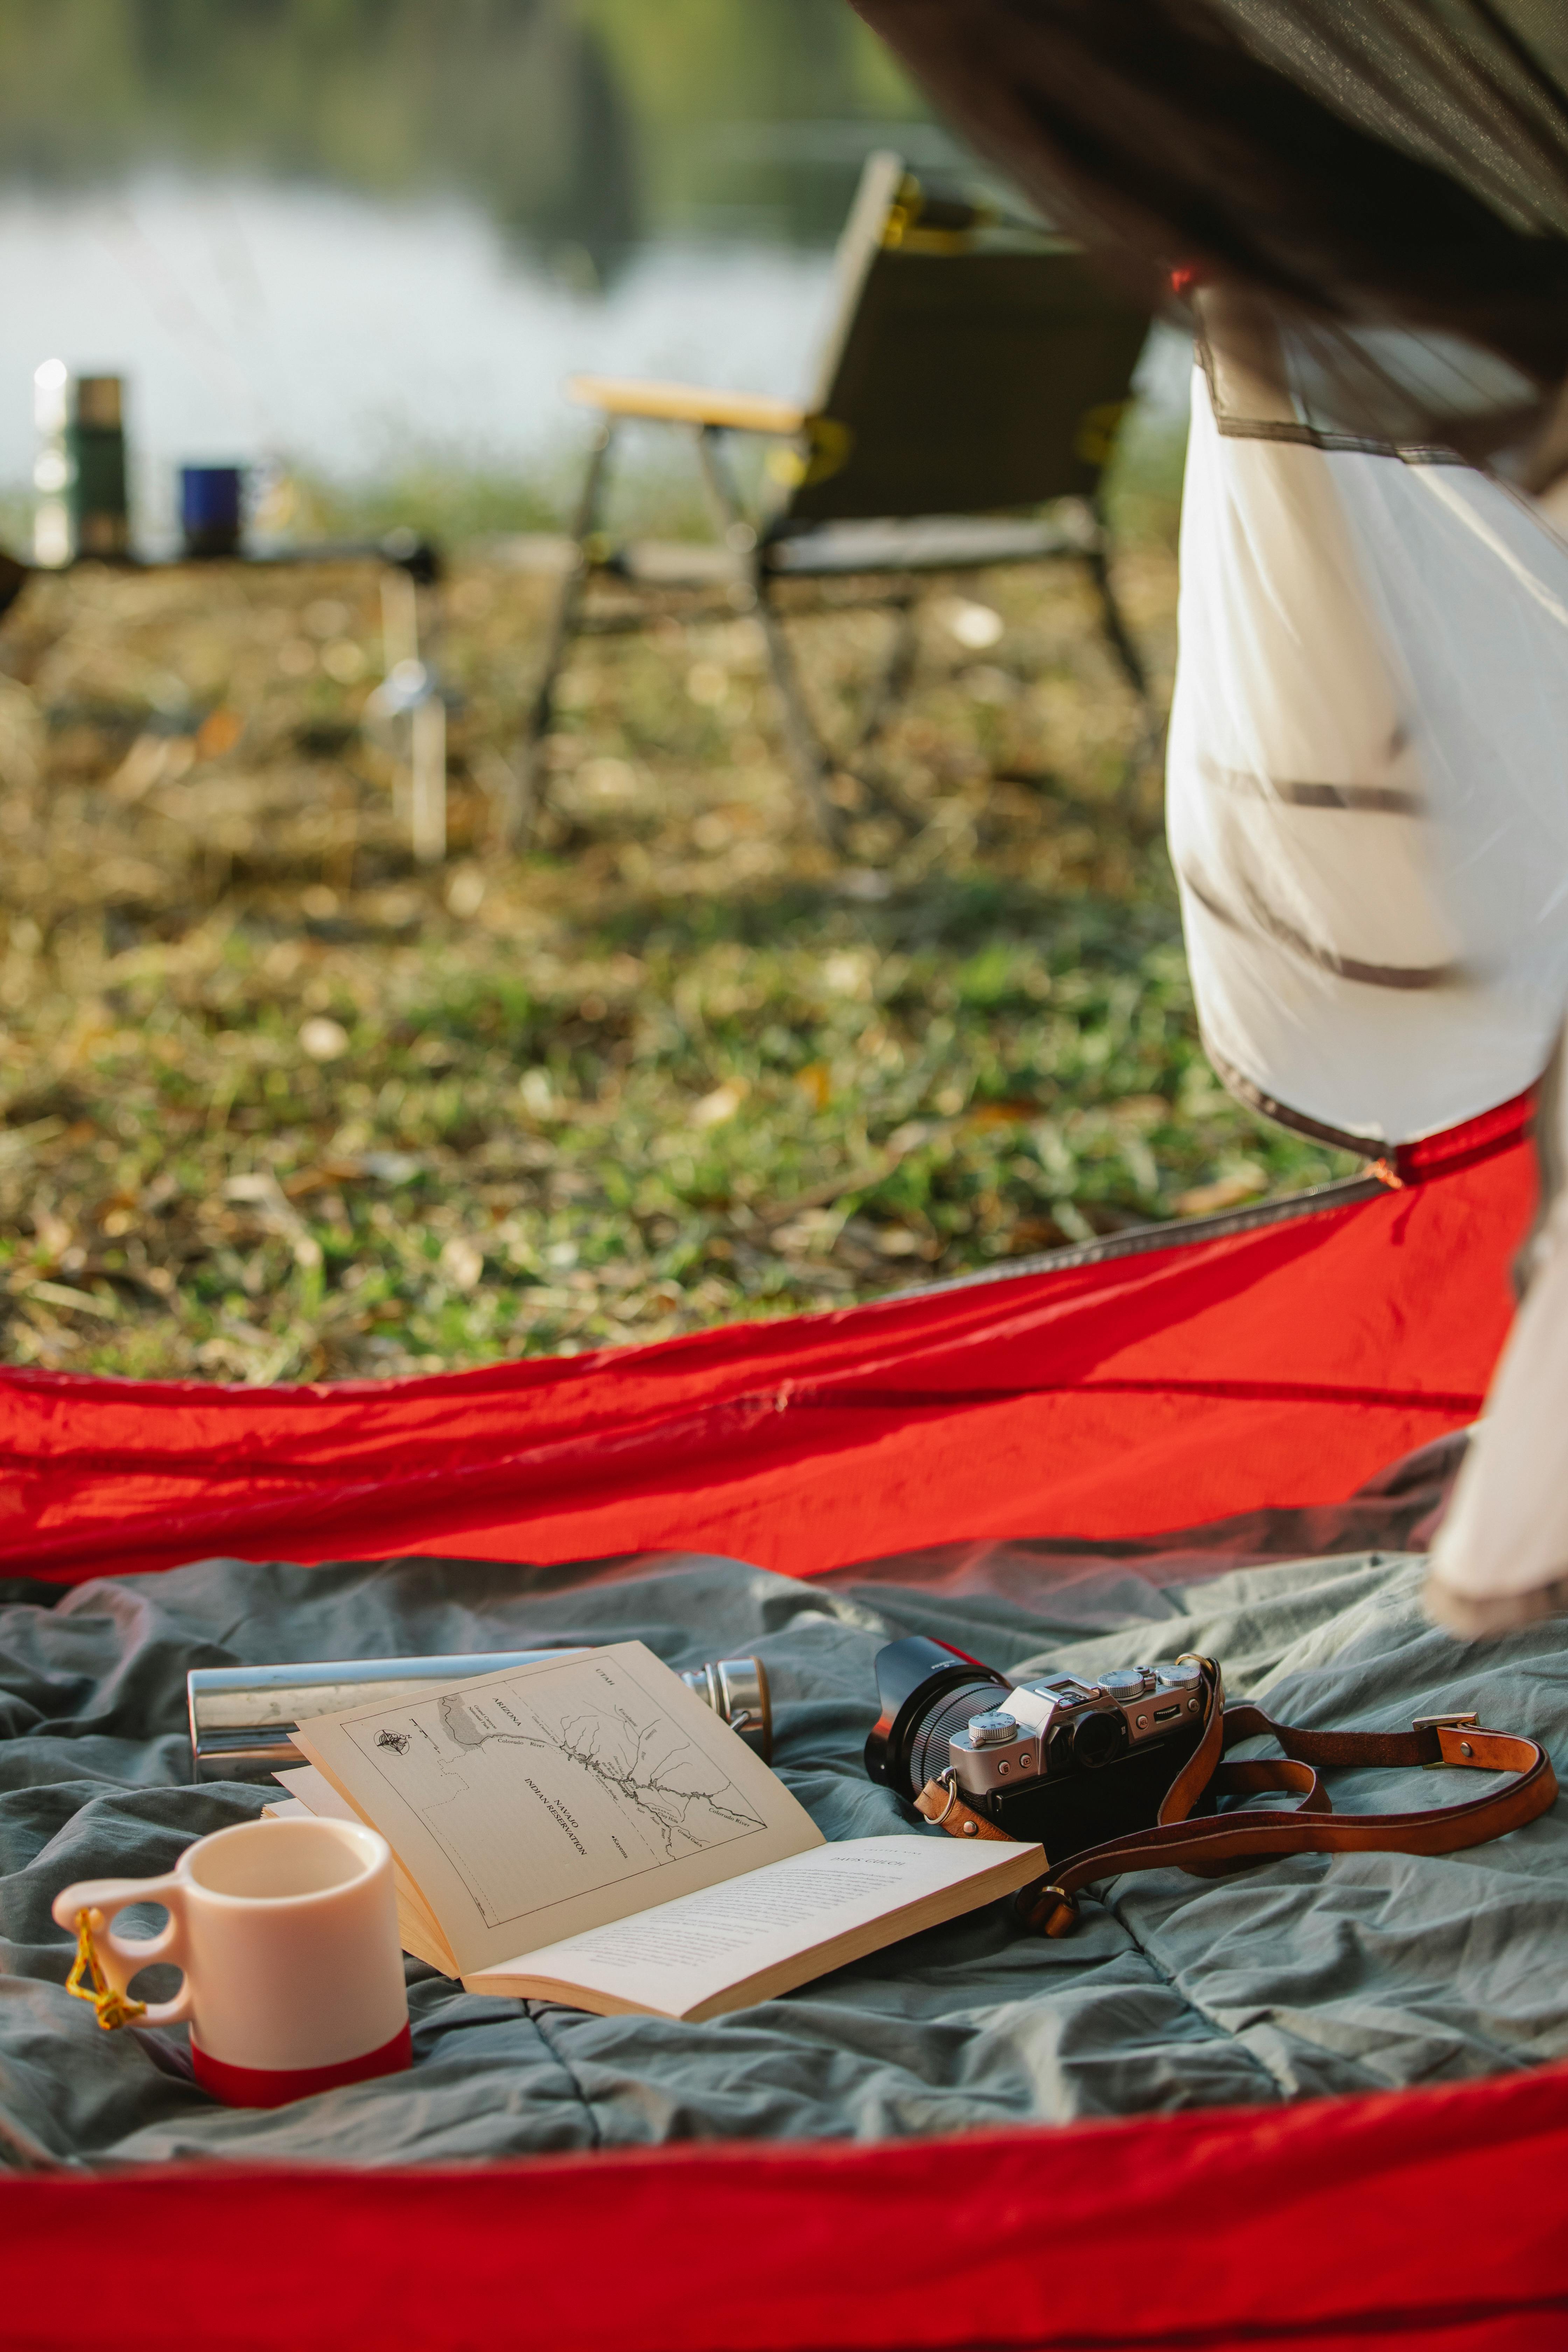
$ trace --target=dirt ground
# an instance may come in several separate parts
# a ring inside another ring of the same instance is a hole
[[[497,838],[553,585],[500,550],[461,559],[424,615],[449,706],[450,856],[434,871],[411,861],[399,738],[363,724],[383,663],[381,572],[374,564],[79,571],[33,582],[0,629],[0,1349],[7,1360],[69,1370],[251,1381],[372,1376],[654,1338],[735,1316],[831,1307],[1088,1235],[1321,1181],[1345,1163],[1258,1122],[1221,1094],[1199,1052],[1139,708],[1106,653],[1083,581],[1060,567],[931,584],[914,682],[882,761],[913,817],[906,829],[843,785],[848,845],[829,855],[790,785],[755,622],[667,604],[646,633],[595,635],[571,658],[549,751],[551,814],[526,857]],[[839,731],[890,625],[882,613],[837,609],[793,624],[811,695]],[[1164,687],[1173,653],[1174,555],[1156,536],[1126,550],[1118,574],[1129,615]]]

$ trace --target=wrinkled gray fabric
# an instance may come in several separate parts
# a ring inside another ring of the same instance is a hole
[[[191,2082],[181,2033],[105,2032],[63,1989],[72,1949],[48,1916],[55,1892],[78,1877],[165,1871],[188,1840],[257,1813],[272,1785],[267,1777],[190,1786],[183,1681],[189,1666],[640,1638],[674,1666],[756,1649],[774,1681],[778,1768],[829,1837],[903,1831],[911,1821],[861,1769],[878,1643],[903,1631],[932,1631],[995,1664],[1092,1669],[1197,1647],[1223,1660],[1231,1695],[1262,1695],[1280,1719],[1347,1727],[1406,1727],[1414,1714],[1475,1705],[1484,1722],[1563,1746],[1568,1676],[1563,1621],[1468,1649],[1424,1622],[1414,1557],[1366,1554],[1241,1568],[1162,1586],[1130,1562],[1090,1562],[1033,1585],[1009,1572],[936,1591],[891,1563],[814,1586],[717,1559],[655,1559],[554,1570],[421,1559],[305,1569],[220,1561],[83,1586],[56,1605],[0,1608],[0,2160],[22,2168],[219,2158],[376,2165],[444,2161],[727,2136],[866,2138],[1394,2086],[1510,2069],[1568,2054],[1568,1987],[1560,1960],[1568,1910],[1568,1822],[1563,1807],[1505,1840],[1445,1859],[1377,1853],[1282,1860],[1218,1883],[1160,1872],[1113,1881],[1068,1940],[1023,1937],[999,1906],[902,1944],[782,2000],[699,2026],[475,1998],[409,1961],[415,2070],[259,2115],[225,2110]],[[1379,1811],[1456,1801],[1488,1783],[1420,1770],[1334,1776],[1335,1804]]]

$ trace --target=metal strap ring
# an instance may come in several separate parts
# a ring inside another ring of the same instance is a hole
[[[958,1799],[958,1790],[956,1777],[952,1768],[945,1768],[937,1777],[938,1784],[946,1786],[948,1792],[948,1801],[942,1812],[931,1818],[934,1826],[941,1826],[945,1822]]]

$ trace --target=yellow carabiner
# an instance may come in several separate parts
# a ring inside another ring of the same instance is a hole
[[[110,2032],[135,2021],[146,2013],[146,2004],[113,1989],[107,1980],[93,1943],[94,1927],[103,1926],[101,1913],[85,1908],[77,1911],[75,1923],[78,1937],[78,1953],[65,1986],[69,1995],[93,2003],[100,2028]]]

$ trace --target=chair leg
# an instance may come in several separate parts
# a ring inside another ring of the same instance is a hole
[[[715,430],[702,426],[693,436],[704,486],[721,536],[733,551],[751,557],[754,612],[763,634],[771,674],[780,701],[786,755],[795,781],[825,840],[836,850],[843,845],[844,822],[827,790],[832,765],[806,706],[795,657],[779,613],[770,599],[768,583],[756,559],[756,539],[720,455]]]
[[[1085,561],[1100,601],[1102,627],[1110,650],[1136,695],[1147,707],[1150,702],[1150,686],[1143,662],[1123,618],[1111,582],[1107,541],[1101,537],[1086,551]]]
[[[1163,727],[1153,702],[1146,669],[1120,608],[1110,575],[1108,539],[1101,526],[1100,534],[1085,559],[1100,603],[1102,626],[1110,647],[1143,708],[1143,729],[1129,761],[1117,798],[1122,815],[1136,825],[1143,821],[1139,781],[1146,769],[1158,766],[1163,759]]]
[[[896,623],[892,641],[879,671],[865,698],[850,757],[859,762],[852,772],[873,802],[911,835],[921,831],[925,819],[896,784],[874,764],[862,763],[906,700],[915,667],[919,646],[918,615],[922,589],[915,583],[890,602]]]
[[[766,582],[760,581],[755,613],[763,630],[773,684],[779,698],[787,759],[798,787],[810,808],[818,830],[832,849],[843,848],[844,821],[829,793],[830,764],[823,743],[806,707],[793,649],[785,633],[782,616],[771,601]]]
[[[918,588],[900,594],[890,604],[895,615],[895,633],[888,655],[865,699],[852,751],[857,753],[868,750],[884,731],[907,695],[918,651],[918,614],[920,593]]]
[[[586,588],[594,566],[588,543],[596,529],[614,427],[607,418],[600,425],[590,456],[572,529],[575,560],[563,580],[552,620],[542,676],[525,725],[509,805],[501,812],[504,840],[515,850],[527,846],[547,800],[548,786],[542,750],[553,716],[555,692],[569,650],[578,632]]]

